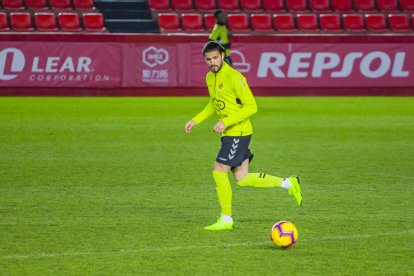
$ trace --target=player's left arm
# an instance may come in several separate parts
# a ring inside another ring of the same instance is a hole
[[[228,127],[241,122],[248,118],[257,112],[257,105],[254,97],[251,91],[245,78],[241,76],[237,76],[232,79],[233,88],[237,97],[238,102],[242,105],[242,108],[237,112],[230,115],[222,120],[224,124]]]

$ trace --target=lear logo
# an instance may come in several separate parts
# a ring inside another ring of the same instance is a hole
[[[143,51],[142,57],[144,64],[145,64],[152,68],[153,67],[164,64],[169,61],[169,52],[162,48],[158,49],[156,47],[152,46],[147,48]]]
[[[13,48],[7,48],[1,51],[0,52],[0,80],[11,80],[17,77],[16,73],[21,72],[22,72],[25,64],[25,58],[23,54],[19,49]]]

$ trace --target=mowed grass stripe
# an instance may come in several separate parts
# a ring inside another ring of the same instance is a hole
[[[269,244],[271,244],[270,240],[265,242],[257,242],[235,243],[227,243],[212,245],[177,246],[167,247],[151,247],[135,249],[127,249],[115,251],[91,252],[78,252],[56,253],[41,253],[29,255],[8,255],[0,257],[0,259],[6,260],[21,259],[50,258],[72,257],[76,256],[93,255],[108,255],[131,254],[147,253],[163,251],[198,250],[216,248],[246,247],[251,247]],[[397,236],[414,234],[414,229],[412,230],[406,230],[399,232],[391,233],[362,234],[343,236],[328,236],[316,238],[308,238],[300,241],[300,243],[312,243],[324,241],[333,241],[350,239],[377,238],[387,236]]]

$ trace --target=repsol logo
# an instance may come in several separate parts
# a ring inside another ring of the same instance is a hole
[[[305,52],[298,52],[286,55],[282,53],[270,52],[266,52],[261,54],[259,66],[257,74],[258,78],[266,78],[270,76],[277,78],[309,78],[307,77],[318,78],[328,77],[335,78],[346,78],[356,71],[363,76],[367,78],[374,79],[389,76],[396,78],[407,78],[411,73],[404,68],[406,55],[406,52],[397,52],[394,54],[390,54],[380,51],[374,51],[369,53],[355,52],[348,53],[344,56],[331,52],[321,52],[317,53]]]

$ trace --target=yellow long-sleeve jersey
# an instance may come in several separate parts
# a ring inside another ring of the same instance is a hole
[[[224,62],[221,70],[217,73],[209,72],[206,76],[206,82],[210,97],[209,102],[202,111],[192,119],[198,124],[199,124],[211,116],[215,111],[219,118],[226,126],[223,136],[244,136],[251,135],[253,131],[249,117],[257,112],[257,104],[245,78],[242,74],[225,63]]]
[[[230,57],[230,48],[231,44],[229,38],[228,30],[226,26],[226,25],[216,23],[212,31],[209,36],[209,40],[218,42],[225,48],[226,56]]]

